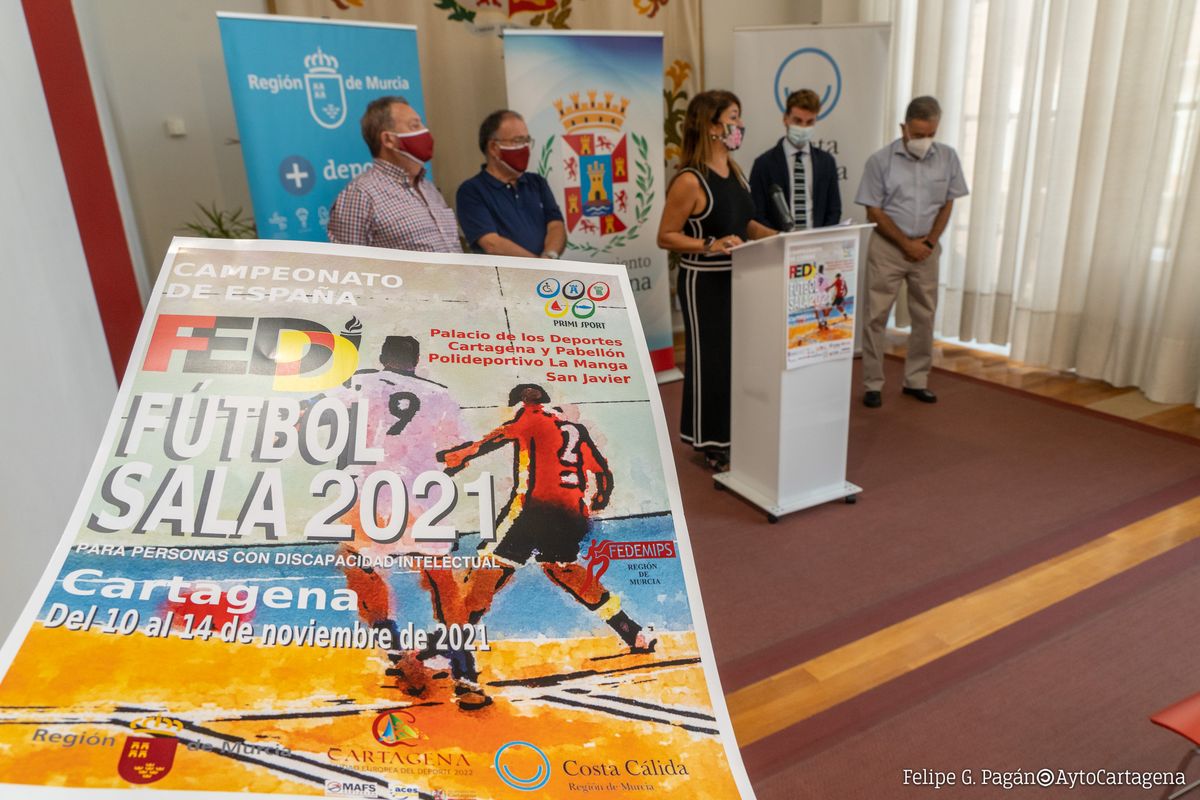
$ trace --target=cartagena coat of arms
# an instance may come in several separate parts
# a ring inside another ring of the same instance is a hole
[[[633,132],[626,134],[623,130],[630,101],[611,92],[588,90],[584,101],[578,92],[571,93],[568,100],[560,99],[553,101],[565,133],[560,137],[550,136],[540,151],[539,173],[546,177],[551,170],[556,138],[562,138],[558,150],[563,172],[561,205],[570,237],[567,247],[589,257],[605,256],[636,238],[650,214],[653,198],[653,173],[648,162],[648,146],[645,138]]]

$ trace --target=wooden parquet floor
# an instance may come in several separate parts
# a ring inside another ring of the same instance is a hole
[[[1079,377],[1074,374],[1027,366],[1003,356],[943,342],[935,342],[934,365],[959,374],[1007,386],[1111,415],[1137,421],[1146,425],[1200,439],[1200,409],[1192,405],[1172,405],[1152,402],[1136,387],[1117,388],[1105,382]],[[901,356],[905,354],[905,334],[889,333],[889,353]]]

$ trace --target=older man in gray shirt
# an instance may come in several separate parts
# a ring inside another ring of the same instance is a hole
[[[867,291],[863,346],[864,404],[874,409],[882,405],[883,357],[887,321],[903,281],[908,287],[908,309],[913,324],[907,347],[903,393],[927,403],[936,402],[936,395],[926,387],[932,360],[932,336],[937,297],[940,239],[948,223],[954,199],[969,194],[955,149],[934,141],[941,115],[940,105],[934,97],[924,96],[912,100],[906,111],[901,137],[872,155],[867,161],[855,202],[866,207],[868,221],[877,224],[869,243],[867,258]]]

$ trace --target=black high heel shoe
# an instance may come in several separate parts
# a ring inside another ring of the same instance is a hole
[[[729,470],[730,459],[728,451],[722,450],[711,450],[705,452],[704,458],[706,466],[715,472],[723,472]]]

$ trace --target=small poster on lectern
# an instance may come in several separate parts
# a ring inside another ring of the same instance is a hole
[[[150,789],[162,798],[335,796],[393,800],[654,797],[754,800],[728,716],[704,617],[663,411],[626,269],[617,265],[400,251],[302,242],[176,239],[166,257],[97,458],[51,564],[0,656],[0,798],[91,798]],[[19,534],[46,537],[58,532],[35,528]]]
[[[792,245],[787,249],[788,285],[787,368],[792,369],[820,362],[851,358],[853,354],[856,274],[858,258],[858,234],[854,231],[841,238],[819,242],[803,242]]]

